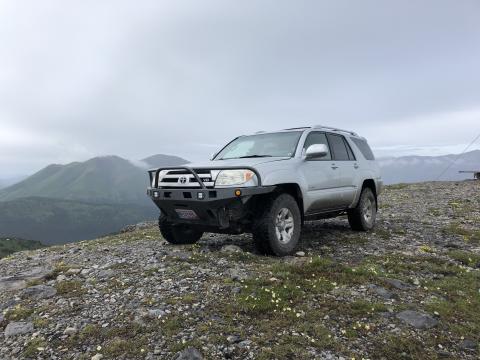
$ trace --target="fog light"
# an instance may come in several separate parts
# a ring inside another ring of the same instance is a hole
[[[239,189],[235,190],[235,195],[237,196],[241,196],[242,193],[241,190],[237,190]]]
[[[204,199],[204,195],[205,196],[203,192],[201,192],[197,193],[198,200],[199,199],[201,200]]]
[[[153,196],[156,198],[160,197],[159,196],[159,192],[158,191],[154,191],[156,192],[153,192]]]

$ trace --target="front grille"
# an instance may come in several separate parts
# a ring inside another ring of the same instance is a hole
[[[158,182],[158,187],[161,188],[181,189],[192,188],[200,188],[201,186],[195,177],[190,171],[184,170],[178,169],[180,170],[164,170],[160,172]],[[207,169],[193,169],[198,176],[202,181],[207,188],[213,188],[215,180],[212,176],[212,172]]]

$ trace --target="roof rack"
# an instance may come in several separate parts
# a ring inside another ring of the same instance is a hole
[[[322,129],[334,131],[338,132],[342,132],[350,134],[354,136],[358,136],[358,134],[352,131],[341,129],[333,127],[331,127],[320,125],[315,125],[314,128],[317,129]]]
[[[282,129],[286,131],[291,130],[298,130],[312,128],[308,126],[303,126],[305,127],[297,127],[284,129]]]

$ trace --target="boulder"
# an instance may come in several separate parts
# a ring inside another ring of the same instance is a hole
[[[4,332],[6,338],[7,337],[26,334],[33,332],[34,328],[33,323],[29,322],[12,322],[7,325]]]
[[[401,312],[396,315],[397,318],[414,327],[418,329],[428,329],[434,327],[438,324],[438,320],[431,316],[427,314],[414,311],[410,310],[406,310]]]
[[[197,349],[191,347],[179,352],[175,355],[174,360],[203,360],[203,356],[202,355]]]
[[[397,289],[402,290],[409,290],[413,288],[413,286],[406,283],[400,280],[387,278],[383,280],[391,286]]]
[[[45,285],[37,285],[26,288],[22,293],[22,297],[24,297],[37,300],[50,298],[56,295],[57,291],[54,287]]]

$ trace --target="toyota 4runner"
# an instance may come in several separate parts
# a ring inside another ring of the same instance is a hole
[[[283,256],[294,252],[299,242],[304,221],[338,216],[346,214],[351,228],[358,231],[368,231],[374,227],[377,209],[377,199],[383,184],[378,166],[366,140],[353,132],[323,126],[307,127],[236,137],[206,163],[149,170],[150,185],[147,192],[160,210],[159,224],[160,232],[167,241],[174,244],[189,244],[197,242],[205,232],[236,234],[247,232],[252,233],[255,244],[262,253]]]

